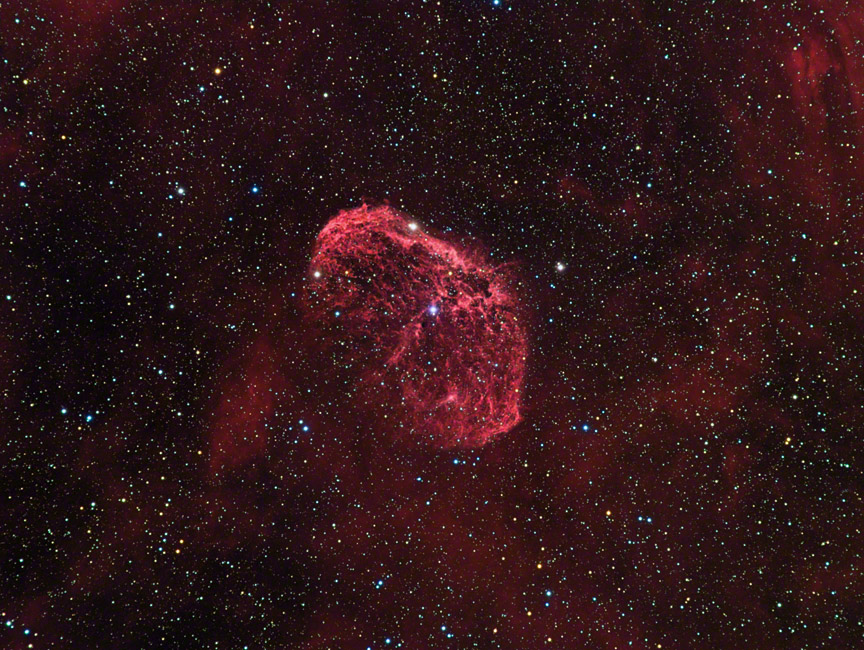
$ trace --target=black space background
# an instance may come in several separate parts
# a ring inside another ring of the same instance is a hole
[[[864,180],[864,9],[836,0],[787,3],[633,2],[151,2],[38,0],[0,4],[0,610],[3,648],[853,648],[862,645],[862,503],[862,184]],[[297,305],[315,236],[331,216],[364,200],[391,204],[441,232],[485,247],[495,259],[519,264],[519,296],[532,315],[523,423],[480,450],[418,451],[385,444],[342,411],[340,391],[317,384]]]

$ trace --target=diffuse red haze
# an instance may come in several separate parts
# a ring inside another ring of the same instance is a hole
[[[475,447],[514,427],[520,421],[520,402],[527,350],[527,340],[507,267],[495,266],[481,254],[468,251],[426,233],[409,218],[388,206],[372,207],[365,205],[337,214],[319,233],[310,265],[306,299],[306,317],[311,319],[347,389],[361,409],[398,437],[407,437],[441,447]]]

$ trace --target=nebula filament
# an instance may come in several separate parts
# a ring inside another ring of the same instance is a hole
[[[520,404],[528,342],[509,266],[494,266],[486,256],[426,233],[412,219],[387,206],[363,206],[337,214],[319,233],[311,260],[306,295],[306,316],[313,322],[343,383],[355,402],[391,433],[441,447],[476,447],[513,428],[520,420]]]

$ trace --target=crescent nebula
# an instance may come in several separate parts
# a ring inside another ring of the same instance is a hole
[[[363,205],[334,216],[319,233],[315,244],[304,294],[305,315],[314,329],[333,373],[357,407],[388,433],[442,448],[478,447],[514,427],[521,419],[520,410],[528,343],[510,266],[493,264],[485,255],[425,233],[411,218],[387,206]]]

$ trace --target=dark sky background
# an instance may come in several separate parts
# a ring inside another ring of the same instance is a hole
[[[863,299],[864,7],[840,0],[777,2],[522,1],[166,2],[15,0],[0,5],[0,646],[4,648],[215,649],[852,648],[864,646]],[[375,393],[360,418],[346,405],[345,388],[316,375],[322,366],[300,305],[316,235],[333,215],[366,201],[400,209],[427,227],[513,265],[530,325],[521,423],[478,449],[444,449],[402,443],[377,435]]]

